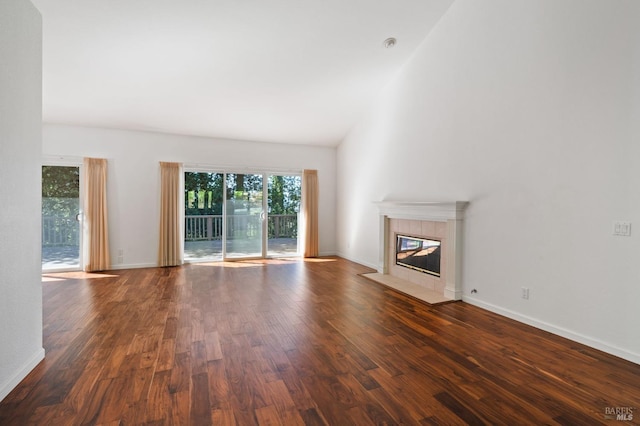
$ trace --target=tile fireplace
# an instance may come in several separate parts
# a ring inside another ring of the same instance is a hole
[[[401,286],[398,290],[433,303],[462,299],[462,261],[463,225],[464,213],[469,203],[464,201],[444,202],[418,202],[384,201],[375,203],[379,211],[380,235],[378,269],[377,277],[369,277],[391,287]],[[407,236],[418,240],[439,241],[440,271],[439,275],[425,273],[415,268],[409,268],[396,264],[396,250],[399,236]],[[411,290],[427,296],[423,297],[413,294]]]

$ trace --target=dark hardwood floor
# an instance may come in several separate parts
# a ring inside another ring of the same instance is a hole
[[[615,409],[632,408],[633,423],[638,424],[640,401],[640,366],[524,325],[461,302],[431,307],[357,275],[371,270],[345,260],[333,259],[256,261],[220,264],[194,264],[176,268],[125,270],[101,274],[72,273],[43,276],[45,360],[0,404],[0,425],[162,424],[177,425],[327,424],[331,425],[366,424],[488,424],[492,425],[559,424],[568,425],[625,424],[615,420]]]

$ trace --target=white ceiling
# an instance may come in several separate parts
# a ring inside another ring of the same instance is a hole
[[[454,0],[150,0],[149,0],[31,0],[43,15],[43,113],[45,122],[172,133],[247,140],[334,146],[340,142],[377,94],[406,61]],[[398,40],[395,49],[385,49],[382,42],[390,36]]]

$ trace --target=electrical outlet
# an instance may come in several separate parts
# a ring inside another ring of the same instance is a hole
[[[523,287],[522,288],[522,298],[525,299],[529,299],[529,288]]]
[[[630,236],[631,234],[631,222],[625,221],[616,221],[613,225],[613,235],[618,236]]]

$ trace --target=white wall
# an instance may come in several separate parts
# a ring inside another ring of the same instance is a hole
[[[212,139],[154,133],[45,124],[43,131],[43,152],[45,156],[99,157],[108,159],[108,198],[110,247],[112,262],[117,260],[117,249],[124,249],[124,263],[114,264],[114,268],[157,266],[159,215],[159,161],[171,161],[229,167],[235,166],[262,169],[318,169],[320,191],[320,254],[325,255],[336,254],[335,229],[335,148],[318,147]]]
[[[41,136],[42,26],[40,14],[28,0],[1,0],[0,5],[0,201],[2,205],[0,212],[0,401],[45,357],[42,345],[42,292],[39,255],[40,239],[41,196],[40,169]]]
[[[378,220],[373,201],[386,200],[438,201],[443,200],[467,200],[471,202],[466,219],[463,270],[464,300],[640,363],[640,262],[640,129],[640,3],[632,0],[485,0],[457,0],[367,114],[338,148],[338,250],[340,255],[374,267],[378,256]],[[614,220],[633,221],[632,237],[613,237],[612,230]],[[521,287],[530,287],[530,300],[521,300]],[[472,298],[470,289],[479,291]]]

